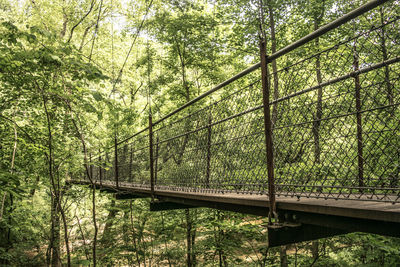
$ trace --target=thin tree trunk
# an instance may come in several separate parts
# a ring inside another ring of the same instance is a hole
[[[93,246],[92,250],[93,258],[93,266],[96,267],[97,262],[96,259],[96,254],[97,240],[98,228],[96,220],[96,212],[95,193],[95,185],[96,184],[92,183],[92,214],[94,229]]]
[[[319,165],[321,159],[320,137],[320,129],[322,114],[322,100],[323,92],[322,87],[319,87],[317,91],[317,103],[316,112],[314,118],[313,128],[314,144],[314,164]],[[315,67],[317,82],[319,86],[322,82],[321,66],[320,57],[319,53],[316,57]],[[314,30],[318,30],[319,26],[322,21],[324,14],[324,2],[322,8],[319,13],[315,14],[314,19]],[[312,249],[313,257],[316,261],[318,258],[318,248],[319,244],[318,240],[312,241]],[[315,180],[320,180],[320,171],[318,166],[316,166],[317,170]],[[319,38],[315,38],[315,44],[318,54],[319,52]]]
[[[51,257],[51,264],[53,267],[57,266],[61,266],[60,259],[60,219],[58,205],[58,201],[57,193],[53,192],[54,195],[52,203],[52,211],[53,209],[52,216],[53,214],[52,221],[53,221],[52,226],[53,237]]]
[[[31,189],[30,194],[30,195],[32,198],[35,194],[37,185],[38,185],[40,180],[40,176],[38,174],[36,177],[36,182],[35,180],[36,184],[35,182],[35,187]]]
[[[98,228],[96,220],[96,214],[95,193],[95,186],[92,175],[90,171],[88,158],[86,144],[83,133],[79,130],[77,123],[71,114],[71,120],[76,131],[80,139],[82,145],[83,151],[84,161],[84,165],[86,173],[87,176],[92,185],[92,215],[93,223],[95,231],[94,230],[93,245],[92,251],[93,257],[93,266],[95,267],[96,265],[96,252],[97,240]],[[71,106],[69,102],[66,102],[72,114],[73,111]],[[81,124],[79,120],[79,117],[77,117],[79,122],[81,127]]]
[[[103,232],[102,238],[101,239],[101,243],[106,243],[111,240],[109,240],[110,235],[110,231],[113,225],[114,220],[117,214],[117,212],[115,208],[115,200],[114,197],[111,201],[111,206],[108,213],[105,226]]]
[[[195,266],[194,243],[195,245],[195,231],[193,228],[193,223],[191,214],[189,209],[185,209],[186,221],[186,227],[187,255],[187,267],[190,267]]]
[[[314,118],[313,128],[314,142],[314,161],[316,164],[320,164],[320,153],[321,155],[320,146],[320,140],[319,142],[320,134],[320,127],[322,115],[322,93],[323,95],[322,87],[319,87],[317,91],[317,103],[316,112]],[[315,68],[318,86],[322,83],[322,77],[321,70],[320,55],[318,54],[316,57]],[[315,14],[314,21],[314,30],[318,30],[320,24],[324,15],[324,6],[319,14]],[[317,49],[317,53],[319,53],[319,42],[319,38],[315,38],[315,45]]]
[[[273,55],[276,51],[277,44],[276,43],[275,22],[272,1],[270,0],[267,3],[269,19],[271,38],[271,52]],[[273,78],[273,90],[274,100],[278,99],[279,97],[279,87],[278,72],[276,60],[275,58],[271,63],[272,63]],[[287,266],[286,246],[281,246],[280,251],[281,266]],[[277,108],[278,103],[274,103],[272,109],[272,122],[273,128],[276,124],[277,118]]]
[[[186,229],[187,247],[187,267],[191,267],[192,266],[191,253],[191,237],[190,232],[191,234],[191,228],[190,213],[189,209],[185,209],[186,221]]]
[[[185,47],[183,46],[182,50],[179,46],[179,42],[175,39],[175,42],[180,62],[181,67],[182,85],[184,89],[185,93],[185,98],[186,102],[190,102],[190,88],[187,82],[186,72],[185,55]],[[182,143],[182,146],[179,152],[177,160],[173,155],[173,158],[178,166],[182,163],[184,151],[185,151],[188,141],[188,135],[186,134]],[[188,132],[190,126],[187,120],[185,120],[184,132]]]
[[[138,248],[136,240],[136,233],[133,221],[133,202],[131,199],[130,204],[130,215],[131,225],[132,237],[134,244],[136,259],[139,267],[140,267],[140,261],[138,253]]]
[[[84,20],[91,12],[93,9],[95,2],[96,1],[92,0],[88,11],[86,12],[78,22],[78,23],[74,25],[71,29],[70,35],[67,42],[69,43],[71,41],[74,31]]]
[[[361,102],[361,85],[359,75],[354,75],[355,93],[356,110],[356,114],[357,144],[357,156],[358,162],[357,160],[358,174],[358,184],[360,188],[359,191],[361,192],[364,190],[361,188],[365,186],[364,181],[364,167],[363,144],[363,132],[362,125]],[[354,72],[359,70],[359,60],[357,50],[356,41],[353,46],[353,68]]]
[[[164,242],[165,250],[167,257],[169,267],[172,267],[171,261],[169,253],[167,244],[167,240],[165,236],[164,237]],[[162,226],[163,232],[165,231],[164,216],[164,214],[161,210],[161,214]]]
[[[18,134],[17,131],[16,126],[17,125],[13,124],[14,134],[14,140],[13,153],[12,153],[10,173],[13,174],[14,170],[15,160],[15,158],[17,147]],[[5,202],[7,194],[8,193],[4,192],[1,205],[0,212],[0,221],[2,220],[4,209]]]
[[[311,244],[311,248],[312,256],[314,260],[318,259],[319,255],[319,242],[317,241],[313,241]]]
[[[51,262],[52,252],[54,236],[53,228],[54,228],[53,216],[54,211],[53,210],[53,204],[52,206],[53,200],[53,194],[51,194],[51,229],[50,233],[49,244],[46,253],[46,260],[47,266],[50,266]]]
[[[60,38],[63,39],[66,33],[67,25],[69,20],[67,15],[65,11],[65,8],[63,8],[63,20],[62,29],[60,33]]]
[[[225,219],[224,218],[219,210],[216,211],[218,223],[216,229],[214,227],[214,236],[216,243],[219,261],[219,266],[221,267],[225,267],[229,266],[227,264],[225,252],[222,245],[222,241],[223,241],[225,237],[225,233],[223,229],[221,229],[221,227],[219,223],[223,221]]]
[[[272,2],[271,0],[267,1],[267,2],[269,17],[271,36],[271,52],[272,54],[276,52],[276,47],[277,47],[276,43],[275,24]],[[276,59],[275,59],[271,61],[272,65],[273,77],[273,84],[274,88],[273,90],[274,100],[278,99],[279,97],[279,88],[278,73]],[[273,126],[275,126],[277,118],[277,103],[274,103],[272,109],[272,122]]]
[[[284,246],[280,246],[280,266],[282,267],[286,267],[288,266],[287,255],[287,246],[283,245]]]
[[[82,51],[84,44],[85,46],[85,41],[90,29],[94,26],[95,26],[95,23],[92,24],[85,28],[81,41],[80,45],[78,50],[81,51]]]
[[[66,249],[67,255],[67,266],[70,267],[71,265],[71,260],[70,249],[68,233],[68,226],[66,217],[65,212],[61,204],[61,201],[58,202],[60,213],[61,211],[61,217],[63,222],[64,230],[64,237]]]
[[[52,228],[51,230],[53,234],[52,236],[53,238],[51,244],[51,262],[52,266],[61,266],[60,257],[60,219],[59,215],[60,199],[60,193],[59,189],[56,185],[54,174],[53,140],[50,115],[48,110],[46,97],[42,89],[42,99],[46,117],[48,134],[48,148],[49,152],[47,156],[49,176],[50,178],[52,189],[52,194],[53,196],[51,205],[52,217]]]
[[[318,95],[316,112],[314,118],[313,128],[314,144],[314,162],[317,164],[321,163],[320,162],[320,156],[321,152],[320,147],[320,127],[322,115],[322,87],[319,87],[317,93]],[[320,59],[319,54],[316,58],[316,67],[317,79],[318,85],[322,83],[322,80],[320,68]]]
[[[5,204],[6,196],[7,195],[5,191],[3,194],[1,205],[0,214],[0,221],[2,220],[4,208]]]
[[[13,211],[13,196],[14,195],[10,194],[9,210],[8,215],[8,224],[7,226],[7,222],[5,227],[6,237],[6,252],[8,252],[12,247],[13,242],[11,240],[11,227],[9,227],[12,223],[12,217],[11,215]],[[14,133],[14,143],[12,155],[11,160],[10,173],[13,174],[14,172],[15,161],[17,146],[18,135],[17,130],[15,122],[13,125]],[[7,194],[8,193],[4,192],[2,199],[0,214],[0,222],[3,218],[4,212],[7,195]],[[7,259],[3,259],[5,260],[0,261],[0,264],[7,264],[9,263]]]
[[[390,66],[386,65],[384,67],[385,76],[385,80],[387,96],[389,104],[389,105],[393,105],[393,96],[392,87],[390,82],[389,67]],[[381,33],[380,37],[382,53],[383,61],[386,61],[388,58],[386,45],[385,28],[386,27],[381,27]],[[384,15],[384,7],[380,5],[380,17],[381,23],[383,26],[385,20]]]
[[[87,260],[89,260],[89,256],[86,245],[86,239],[82,228],[80,223],[80,219],[79,219],[76,214],[75,216],[78,224],[79,230],[81,233],[84,249],[85,255]]]

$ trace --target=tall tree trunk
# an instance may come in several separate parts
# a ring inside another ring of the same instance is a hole
[[[314,146],[314,162],[317,164],[321,163],[320,162],[320,156],[321,152],[320,147],[320,140],[319,142],[320,134],[320,127],[322,115],[322,87],[319,87],[317,91],[317,103],[316,112],[314,118],[313,126]],[[322,83],[322,79],[320,67],[320,59],[319,55],[317,55],[316,60],[316,67],[317,79],[318,85]]]
[[[64,209],[61,204],[61,201],[58,202],[58,203],[61,216],[63,222],[64,234],[64,238],[66,250],[67,256],[67,266],[70,267],[71,265],[71,260],[70,249],[68,231],[68,227],[66,215]],[[60,197],[60,199],[62,195],[61,193]]]
[[[276,38],[275,25],[273,1],[272,0],[268,0],[267,3],[268,12],[270,29],[271,39],[271,53],[274,54],[277,48]],[[279,87],[278,72],[276,58],[270,63],[272,64],[273,78],[273,95],[275,100],[279,98]],[[281,266],[287,266],[286,246],[281,246],[280,251]],[[275,127],[277,119],[277,112],[278,104],[274,102],[272,109],[272,126]]]
[[[318,240],[311,242],[311,248],[312,258],[314,259],[314,263],[319,257],[319,244]]]
[[[86,242],[86,238],[80,223],[80,220],[78,216],[76,215],[75,215],[81,236],[84,248],[85,255],[87,260],[89,260],[89,254],[87,248]]]
[[[185,209],[186,221],[186,229],[187,247],[187,267],[191,267],[192,265],[192,261],[191,254],[192,249],[191,244],[192,244],[191,239],[191,229],[192,225],[190,215],[190,211],[189,209]]]
[[[165,254],[166,252],[169,267],[172,267],[170,256],[170,254],[168,250],[167,240],[166,236],[164,236],[164,240]],[[163,232],[165,231],[164,214],[164,213],[162,210],[161,212],[162,228]]]
[[[53,135],[52,131],[50,114],[48,108],[47,98],[44,93],[44,90],[38,86],[38,89],[41,89],[44,110],[45,112],[47,125],[48,135],[48,144],[47,142],[48,150],[47,159],[49,176],[51,184],[51,192],[52,196],[51,201],[51,217],[52,223],[51,225],[52,237],[50,241],[51,247],[50,245],[51,265],[54,266],[61,266],[60,255],[60,220],[59,207],[61,207],[60,202],[60,195],[59,180],[56,185],[55,176],[54,164],[53,147]]]
[[[109,210],[108,213],[105,226],[103,232],[102,238],[101,239],[101,243],[103,243],[103,245],[107,245],[108,242],[111,241],[110,238],[110,232],[114,222],[114,220],[118,212],[117,211],[115,208],[116,207],[115,203],[115,199],[113,198],[111,201],[111,205]]]
[[[288,267],[287,254],[287,246],[281,246],[280,249],[280,266],[283,267]]]
[[[60,32],[60,37],[62,40],[65,36],[67,28],[67,25],[69,20],[65,10],[65,8],[63,8],[63,19],[62,30]]]
[[[317,90],[317,103],[316,112],[314,116],[313,130],[314,142],[314,164],[318,166],[315,167],[317,168],[315,180],[320,180],[320,172],[319,168],[321,154],[320,141],[320,129],[322,114],[322,101],[323,91],[321,86]],[[314,30],[318,30],[323,18],[325,9],[324,3],[323,1],[321,10],[318,10],[314,15]],[[319,86],[322,82],[321,66],[320,57],[319,53],[316,57],[315,67],[317,82]],[[315,262],[318,258],[318,240],[312,242],[312,252]],[[319,52],[319,38],[315,38],[315,45],[318,54]]]
[[[96,218],[96,198],[95,190],[96,188],[94,183],[92,183],[92,216],[94,228],[93,246],[92,250],[93,258],[93,266],[96,267],[97,263],[96,256],[97,244],[97,240],[98,228]],[[92,179],[92,177],[90,178],[91,179]]]
[[[85,28],[81,41],[80,45],[78,50],[81,51],[82,51],[83,48],[85,44],[85,41],[90,29],[94,26],[95,26],[95,23],[92,24]]]
[[[175,39],[176,48],[177,50],[180,62],[181,68],[182,85],[184,90],[184,94],[186,102],[190,102],[190,88],[188,84],[186,74],[185,53],[185,46],[183,45],[182,49],[180,48],[178,40]],[[184,151],[185,151],[188,141],[188,136],[187,133],[184,137],[181,148],[178,148],[178,155],[176,159],[172,154],[174,160],[178,166],[182,163]],[[188,132],[190,129],[190,125],[187,119],[186,121],[185,119],[184,132]]]
[[[392,87],[390,81],[390,77],[389,72],[390,74],[389,66],[385,65],[384,69],[385,77],[385,81],[387,96],[389,104],[389,105],[393,105],[393,96]],[[385,28],[386,27],[381,27],[381,31],[380,38],[381,43],[382,57],[385,62],[388,58],[386,45]],[[385,20],[384,7],[380,5],[380,16],[381,24],[383,25]]]
[[[196,259],[194,250],[195,242],[196,230],[193,221],[192,214],[191,214],[189,209],[185,209],[186,221],[186,228],[187,248],[187,266],[190,267],[196,266]]]
[[[4,230],[3,232],[3,228],[0,228],[1,232],[0,233],[0,237],[2,237],[4,232],[6,243],[0,242],[0,246],[4,244],[6,248],[6,252],[13,247],[12,246],[13,242],[11,240],[11,226],[10,228],[12,222],[11,220],[12,218],[11,213],[12,215],[14,203],[12,194],[11,193],[9,198],[8,221],[8,225],[5,226]],[[14,134],[14,142],[12,156],[11,155],[10,173],[13,174],[14,172],[15,165],[15,161],[17,146],[18,135],[17,130],[15,123],[13,124]],[[7,193],[5,191],[2,197],[0,211],[0,221],[3,219],[4,211],[6,205]],[[1,261],[0,260],[0,264],[8,265],[6,264],[10,263],[5,259]]]
[[[222,267],[227,267],[228,265],[226,259],[225,251],[222,243],[225,238],[225,233],[223,229],[221,229],[221,227],[219,223],[223,222],[224,218],[219,210],[217,210],[216,213],[218,222],[217,227],[214,227],[214,237],[216,245],[219,261],[219,266]],[[215,212],[214,215],[215,217]]]
[[[272,54],[276,52],[276,48],[277,46],[276,41],[275,24],[272,0],[268,0],[267,3],[268,10],[269,16],[270,31],[271,37],[271,52]],[[276,59],[275,59],[271,61],[272,65],[273,75],[273,90],[274,100],[278,99],[279,97],[279,85]],[[274,103],[272,109],[272,123],[274,127],[277,119],[277,103]]]
[[[141,266],[140,264],[140,260],[138,252],[137,239],[136,233],[133,221],[133,202],[131,199],[130,204],[130,217],[131,225],[132,237],[134,244],[135,253],[137,262],[139,267]]]
[[[15,124],[13,124],[14,134],[14,143],[12,155],[11,160],[10,173],[13,174],[14,170],[15,161],[15,157],[17,148],[17,144],[18,136],[17,129]],[[2,219],[4,210],[7,194],[8,193],[4,192],[1,202],[0,215],[0,220]]]
[[[96,187],[93,180],[92,173],[90,170],[90,163],[88,159],[88,153],[86,144],[85,139],[83,134],[78,126],[77,122],[77,120],[82,130],[82,125],[79,119],[78,115],[75,121],[75,119],[72,114],[73,114],[73,110],[69,102],[67,100],[66,104],[67,104],[70,111],[71,116],[71,120],[76,132],[80,139],[83,151],[84,161],[84,165],[86,174],[92,186],[92,217],[94,228],[94,232],[92,252],[93,258],[93,266],[95,267],[97,262],[96,263],[96,258],[97,240],[98,228],[96,218],[96,202],[95,204],[96,198],[95,191]]]
[[[58,203],[59,199],[58,198],[57,193],[53,192],[52,202],[51,205],[52,225],[51,229],[52,233],[51,250],[51,264],[53,267],[58,266],[56,267],[61,266],[60,257],[60,218],[59,214]]]

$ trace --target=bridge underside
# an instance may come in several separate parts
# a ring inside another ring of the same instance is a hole
[[[354,232],[362,232],[378,234],[395,237],[400,237],[400,203],[365,201],[338,199],[329,199],[322,201],[316,198],[277,197],[276,201],[279,223],[268,227],[269,246],[276,246]],[[155,211],[188,208],[205,207],[261,216],[268,216],[269,210],[269,196],[256,194],[222,193],[193,192],[190,188],[183,189],[176,191],[156,188],[154,192],[154,199],[150,205],[150,210]],[[115,193],[117,199],[128,199],[152,197],[150,187],[141,187],[126,183],[120,183],[118,188],[111,182],[93,183],[97,189],[111,193]],[[72,184],[91,185],[90,181],[71,181]]]

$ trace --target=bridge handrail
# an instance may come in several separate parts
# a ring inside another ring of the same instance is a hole
[[[355,9],[335,20],[318,29],[287,46],[268,56],[267,57],[267,63],[282,56],[321,36],[326,33],[365,13],[386,2],[390,0],[372,0]],[[213,93],[221,89],[235,81],[252,72],[256,70],[260,67],[261,63],[260,61],[244,70],[232,77],[228,79],[202,94],[193,99],[171,112],[165,116],[152,123],[153,127],[158,124],[170,117],[183,110],[204,98]],[[145,131],[149,130],[149,127],[145,127],[145,128],[126,138],[118,142],[117,141],[117,146],[124,143],[142,133]]]
[[[391,124],[387,125],[386,115],[396,116],[394,112],[384,113],[372,112],[398,106],[393,100],[391,84],[399,79],[386,74],[391,70],[396,72],[400,57],[394,52],[379,54],[379,49],[371,49],[381,44],[372,38],[379,38],[379,33],[386,31],[388,40],[395,38],[395,28],[400,18],[396,13],[385,20],[383,13],[372,13],[381,17],[378,26],[367,12],[389,0],[373,0],[339,18],[270,55],[265,55],[265,41],[260,44],[261,62],[251,66],[153,122],[150,113],[148,126],[119,142],[116,137],[113,147],[106,149],[92,162],[95,179],[115,181],[117,189],[120,181],[119,176],[123,179],[150,187],[153,197],[155,186],[187,186],[191,186],[192,190],[222,190],[265,194],[267,185],[265,179],[268,170],[268,193],[273,204],[276,193],[288,196],[316,193],[316,197],[326,197],[336,193],[343,194],[341,188],[348,190],[350,195],[356,188],[361,195],[370,193],[379,198],[379,194],[395,194],[396,188],[396,162],[392,160],[394,152],[389,147],[393,142],[377,142],[378,138],[391,139],[386,135],[379,134],[385,130],[394,134],[398,129],[390,118]],[[370,23],[358,30],[341,25],[361,21],[365,18]],[[384,144],[383,158],[376,158],[374,142]],[[384,77],[388,89],[386,98],[378,85]],[[332,129],[344,132],[343,141],[339,135],[329,140]],[[325,45],[319,46],[319,42],[312,42],[332,30],[333,34],[321,39]],[[269,65],[277,58],[279,67],[268,73]],[[320,139],[323,147],[322,154],[327,163],[320,163]],[[280,84],[272,88],[269,79],[279,80]],[[337,169],[350,161],[347,172]],[[314,110],[322,110],[322,104],[327,113],[319,116]],[[259,91],[260,80],[257,68],[261,68],[261,83],[263,90]],[[299,135],[292,135],[292,129],[302,129]],[[366,94],[361,103],[360,90]],[[274,136],[276,143],[266,142]],[[378,162],[379,167],[370,167],[372,163]],[[264,140],[267,144],[266,148],[260,148]],[[391,165],[380,161],[387,158]],[[284,93],[275,95],[277,88]],[[278,168],[273,166],[275,155]],[[104,153],[108,159],[102,163]],[[383,78],[380,68],[386,72]],[[270,174],[270,168],[278,174]],[[324,120],[321,132],[319,125]],[[356,152],[357,162],[352,157]],[[318,46],[315,50],[308,45]],[[400,201],[399,193],[395,201]],[[372,92],[369,87],[378,89]],[[361,122],[364,117],[364,130]],[[380,133],[375,135],[368,134],[374,132]],[[363,135],[367,141],[363,144]],[[259,184],[254,183],[255,176]],[[310,72],[315,68],[317,73]],[[377,95],[379,91],[383,99]],[[272,204],[270,209],[275,210]]]

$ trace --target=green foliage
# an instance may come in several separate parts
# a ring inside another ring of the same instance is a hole
[[[23,266],[43,266],[49,259],[49,247],[54,234],[63,232],[65,226],[51,227],[54,220],[54,196],[60,193],[60,205],[65,213],[72,265],[91,266],[94,231],[90,188],[66,185],[67,179],[83,174],[82,138],[89,157],[112,146],[115,135],[120,141],[148,124],[149,103],[155,117],[159,118],[258,60],[259,24],[259,1],[228,0],[220,1],[154,1],[141,32],[136,36],[150,1],[26,1],[0,0],[0,206],[4,207],[0,221],[0,265]],[[179,210],[152,213],[148,210],[149,200],[114,201],[111,194],[96,193],[97,223],[99,227],[97,257],[99,266],[170,266],[185,266],[188,222],[185,211]],[[201,208],[190,212],[197,266],[280,266],[279,249],[267,249],[265,222],[262,218]],[[398,239],[362,234],[349,235],[320,240],[319,257],[313,266],[394,266],[400,262],[399,253],[400,243]],[[358,6],[360,1],[266,1],[265,12],[272,8],[276,26],[276,45],[279,49],[313,31],[317,20],[320,26]],[[290,178],[298,183],[310,181],[319,186],[321,176],[333,179],[341,175],[340,165],[323,166],[301,156],[297,147],[284,147],[277,151],[277,179],[286,179],[292,167],[299,171]],[[262,152],[257,159],[241,157],[240,152],[251,141],[243,141],[242,146],[220,145],[230,157],[223,157],[217,164],[232,167],[231,178],[225,182],[226,189],[235,190],[232,180],[245,176],[266,175]],[[373,179],[378,179],[375,167],[391,161],[382,172],[394,177],[400,166],[391,158],[398,150],[396,145],[389,146],[388,139],[399,145],[400,140],[389,131],[366,146],[371,164],[365,167]],[[203,168],[193,169],[190,162],[185,162],[180,158],[170,159],[164,154],[160,157],[168,161],[159,177],[167,182],[184,184],[204,177]],[[280,68],[290,67],[298,59],[331,47],[342,31],[353,30],[349,28],[342,28],[319,40],[318,45],[305,46],[281,58],[277,63]],[[287,247],[288,265],[308,266],[313,263],[309,241]],[[302,76],[315,70],[314,64],[303,66],[296,77],[281,72],[279,79],[280,85],[291,79],[291,88],[280,87],[290,93],[315,85],[315,80],[305,81]],[[393,120],[390,113],[380,112],[373,119],[382,123],[365,122],[366,131],[385,131],[385,125],[394,129],[398,122]],[[256,106],[262,96],[256,85],[251,100],[243,100],[234,107],[218,110],[222,119],[240,111],[241,105]],[[216,93],[215,97],[232,97],[231,93],[260,77],[255,73]],[[312,137],[312,132],[305,129],[303,134],[275,133],[277,138],[286,142],[299,144]],[[293,103],[291,117],[313,120],[314,114],[303,105]],[[148,182],[149,170],[147,166],[133,166],[142,171],[134,173],[132,180],[141,183]],[[326,87],[326,93],[346,94],[348,83]],[[353,102],[345,101],[325,108],[327,114],[329,110],[347,110]],[[180,133],[208,120],[206,116],[182,125]],[[398,36],[395,28],[386,33],[394,39],[387,43],[395,54]],[[385,104],[388,98],[365,95],[365,103]],[[264,26],[267,32],[268,54],[273,47],[267,14]],[[345,62],[350,51],[341,47],[336,64]],[[61,260],[66,265],[65,240],[60,236]],[[378,20],[378,16],[357,21],[360,29],[369,25],[366,20]],[[184,141],[170,146],[179,153],[185,150]],[[252,161],[252,170],[245,170],[240,166],[245,160]],[[314,96],[301,96],[299,103],[311,103]],[[139,160],[147,161],[148,154],[144,152],[133,155]],[[324,80],[335,77],[335,71],[327,69]],[[376,143],[387,148],[387,155],[375,149]],[[371,53],[364,61],[377,60],[379,53]],[[363,43],[368,50],[378,49],[374,43]],[[306,145],[303,153],[312,153],[314,147]],[[340,134],[321,129],[321,135]],[[146,146],[147,138],[137,143],[142,147]],[[291,123],[289,116],[282,119],[281,123]],[[258,131],[256,122],[247,126]],[[378,81],[384,81],[384,73],[379,73]],[[368,73],[364,83],[374,79]],[[355,131],[354,125],[346,125],[346,129]],[[106,170],[114,167],[110,158]],[[207,105],[204,99],[196,108]],[[341,157],[356,157],[351,152]],[[126,57],[134,40],[130,56]],[[11,160],[16,145],[15,160]],[[190,109],[178,115],[183,117]],[[173,169],[179,161],[179,169]],[[355,182],[348,178],[349,185]],[[344,150],[353,148],[349,144]],[[348,168],[353,172],[356,166]]]

